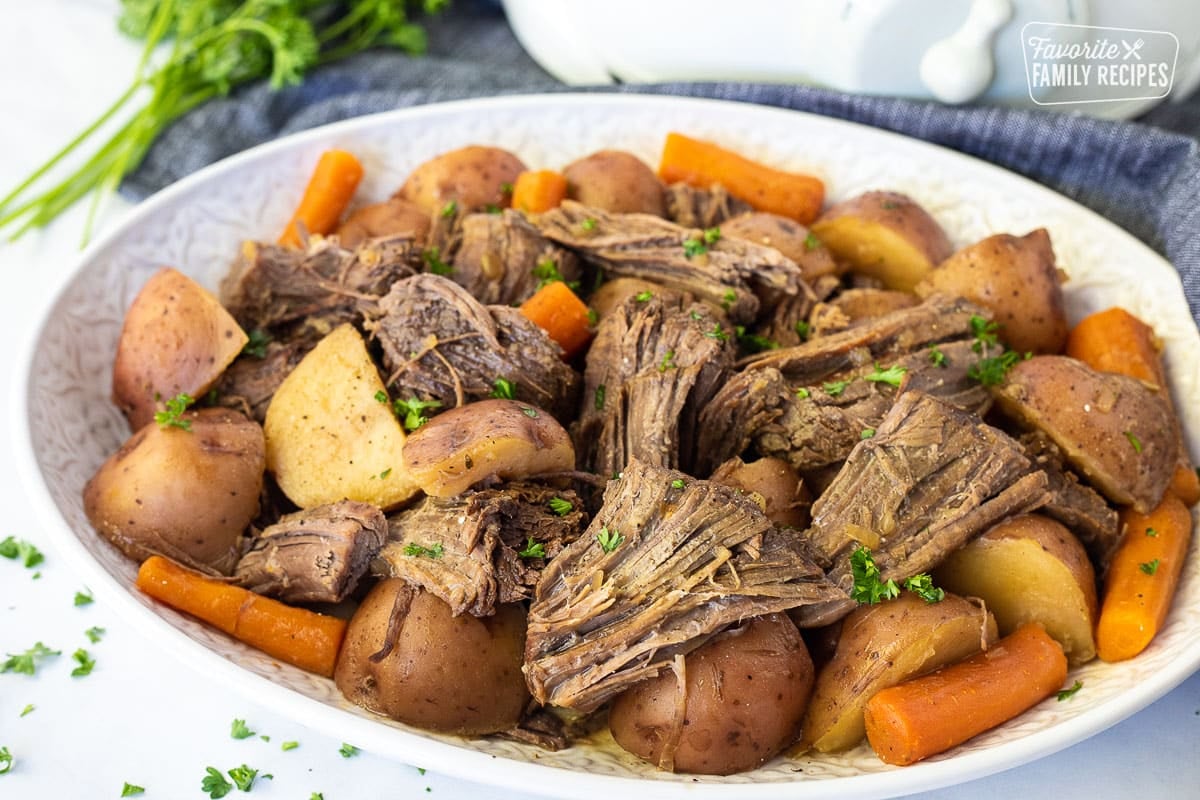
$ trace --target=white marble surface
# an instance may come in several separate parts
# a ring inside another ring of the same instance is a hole
[[[37,543],[47,556],[39,578],[10,561],[0,559],[0,653],[20,652],[40,640],[64,654],[47,662],[36,677],[0,674],[0,742],[17,758],[13,772],[0,777],[0,798],[118,797],[125,780],[146,787],[146,798],[204,797],[199,788],[206,765],[224,769],[245,763],[275,777],[255,783],[255,796],[305,798],[319,790],[325,798],[434,796],[443,798],[518,797],[363,753],[349,760],[337,754],[341,742],[256,706],[155,648],[105,608],[103,600],[78,609],[71,600],[83,585],[50,545],[22,500],[21,483],[9,459],[0,463],[0,503],[7,513],[0,538],[11,535]],[[0,0],[0,150],[0,195],[91,119],[123,88],[136,60],[136,48],[114,31],[115,0]],[[1200,783],[1200,674],[1152,706],[1095,738],[1032,764],[958,787],[922,795],[931,798],[1009,798],[1050,791],[1070,797],[1149,799],[1188,796]],[[5,425],[0,425],[0,452],[10,453],[14,434],[11,396],[17,357],[76,257],[85,208],[77,208],[49,229],[0,247],[0,266],[8,279],[0,319],[8,343],[0,351]],[[72,679],[70,652],[85,646],[98,663],[90,676]],[[228,729],[235,716],[269,739],[232,740]],[[101,213],[102,228],[117,223],[129,208],[115,199]],[[108,630],[100,644],[88,644],[82,631],[96,625]],[[279,744],[292,739],[301,745],[284,753]],[[538,786],[532,792],[553,794],[553,787]],[[19,717],[28,703],[36,710]]]

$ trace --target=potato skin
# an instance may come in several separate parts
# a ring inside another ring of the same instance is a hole
[[[722,236],[743,239],[776,249],[799,266],[805,280],[812,281],[821,276],[835,274],[841,271],[828,248],[805,226],[789,218],[765,212],[748,212],[732,218],[722,223],[720,227]]]
[[[386,201],[360,207],[351,212],[341,223],[336,230],[341,245],[347,249],[353,249],[362,242],[368,239],[395,234],[412,233],[419,245],[425,242],[431,226],[430,214],[404,199],[393,197]]]
[[[242,533],[258,512],[265,462],[265,448],[262,430],[257,423],[230,409],[211,408],[186,412],[182,417],[192,424],[189,432],[176,427],[161,428],[153,422],[139,430],[114,453],[85,485],[83,496],[85,513],[94,527],[129,557],[139,562],[156,553],[205,572],[229,575],[239,559]]]
[[[1066,343],[1068,331],[1060,279],[1049,235],[1045,229],[1037,229],[1021,237],[1004,234],[993,235],[959,251],[933,269],[914,290],[922,298],[938,292],[964,297],[991,310],[1000,328],[1000,337],[1018,352],[1061,353]]]
[[[784,460],[767,456],[747,463],[736,457],[719,466],[709,479],[762,497],[764,514],[777,525],[799,529],[806,527],[809,520],[808,509],[811,504],[811,497],[797,472]]]
[[[1026,514],[1003,521],[949,556],[934,572],[935,583],[948,591],[981,599],[995,616],[1000,636],[1007,636],[1026,622],[1037,622],[1062,646],[1072,667],[1090,661],[1097,654],[1093,631],[1098,612],[1095,573],[1083,546],[1060,522],[1035,514]]]
[[[665,769],[681,772],[724,775],[754,769],[794,741],[813,683],[813,665],[797,629],[786,615],[772,614],[750,620],[740,628],[715,638],[684,657],[686,695],[682,725],[676,728],[677,675],[670,669],[627,690],[614,701],[608,723],[615,740],[626,750]],[[680,732],[674,753],[664,752],[676,729]]]
[[[571,163],[564,168],[563,173],[568,182],[568,197],[585,205],[616,213],[646,213],[661,217],[665,215],[664,189],[661,181],[650,167],[630,153],[616,150],[602,150]]]
[[[525,612],[519,604],[498,605],[494,617],[478,618],[465,614],[455,617],[445,602],[394,577],[376,583],[351,619],[339,656],[333,680],[348,701],[396,720],[428,730],[472,736],[506,731],[516,726],[529,699],[522,669],[525,632]],[[374,662],[370,658],[384,649],[392,613],[404,614],[392,647],[386,656]]]
[[[395,196],[407,201],[429,214],[439,211],[450,201],[454,200],[462,213],[484,210],[489,204],[502,208],[510,205],[511,193],[504,188],[513,184],[526,167],[515,155],[501,148],[472,145],[442,154],[418,166],[408,177]]]

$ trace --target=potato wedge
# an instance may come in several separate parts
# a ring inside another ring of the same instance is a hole
[[[812,499],[799,474],[785,461],[779,458],[767,457],[748,462],[736,457],[721,464],[713,473],[710,480],[738,489],[750,494],[760,505],[765,515],[779,526],[801,529],[807,526]]]
[[[159,403],[185,393],[195,398],[203,396],[215,383],[227,366],[238,356],[249,339],[238,324],[211,293],[175,269],[163,268],[153,275],[138,294],[126,314],[113,367],[113,400],[129,421],[132,430],[136,431],[152,421]]]
[[[805,720],[801,746],[823,752],[838,752],[855,746],[865,735],[863,708],[877,691],[970,656],[997,640],[996,620],[981,606],[949,593],[939,603],[928,603],[907,591],[896,599],[872,606],[861,606],[845,618],[834,657],[820,670]]]
[[[651,168],[631,153],[617,150],[602,150],[575,161],[565,167],[562,172],[568,182],[568,197],[588,206],[616,213],[646,213],[661,217],[665,215],[664,192],[663,184]]]
[[[1001,522],[947,558],[934,572],[935,583],[950,592],[982,599],[988,610],[994,614],[1000,635],[1007,636],[1026,622],[1037,622],[1061,645],[1071,665],[1075,666],[1091,660],[1097,654],[1093,632],[1097,614],[1097,596],[1094,571],[1083,545],[1059,522],[1030,513]]]
[[[1068,332],[1060,277],[1048,232],[1040,228],[1020,237],[1004,234],[993,235],[959,251],[937,266],[914,288],[921,298],[937,293],[961,296],[990,309],[1000,327],[1000,337],[1018,352],[1061,353],[1065,345]]]
[[[895,192],[872,191],[838,203],[827,210],[811,227],[816,236],[840,260],[847,262],[854,271],[879,279],[886,288],[909,291],[939,263],[951,255],[952,249],[949,240],[941,227],[924,209],[908,196]]]
[[[362,206],[349,213],[336,230],[341,246],[351,250],[367,239],[396,234],[411,233],[419,245],[424,243],[431,227],[431,214],[400,198],[391,198],[383,202]]]
[[[840,271],[830,251],[815,234],[798,222],[789,218],[764,212],[749,212],[732,218],[721,224],[720,229],[723,237],[739,238],[776,249],[799,266],[805,280],[811,282],[822,276],[835,274]]]
[[[355,500],[388,509],[414,496],[419,488],[405,469],[402,454],[406,435],[387,402],[384,385],[359,333],[348,323],[331,332],[297,365],[278,388],[268,408],[264,424],[267,466],[286,496],[303,509],[345,499]]]
[[[85,513],[95,529],[136,562],[157,553],[210,574],[230,575],[240,555],[239,544],[243,532],[258,512],[265,463],[263,434],[260,425],[234,410],[212,408],[183,413],[182,420],[190,429],[152,423],[140,429],[107,460],[85,486],[83,496]]]
[[[493,476],[505,479],[517,479],[544,473],[575,469],[575,454],[569,435],[549,413],[522,402],[496,399],[473,403],[442,413],[422,426],[409,437],[403,452],[403,460],[411,480],[430,496],[447,497],[459,494],[477,482]]]
[[[1132,505],[1143,514],[1157,506],[1171,479],[1177,460],[1179,447],[1171,411],[1165,399],[1136,379],[1112,373],[1099,373],[1079,361],[1065,356],[1044,355],[1017,362],[1008,372],[1004,383],[993,391],[999,409],[1024,426],[1042,430],[1059,446],[1068,462],[1111,501],[1119,505]]]
[[[473,145],[444,153],[417,166],[394,196],[407,201],[429,214],[437,213],[453,200],[460,212],[483,211],[487,206],[508,207],[511,197],[511,186],[526,168],[519,158],[507,150],[494,147]]]

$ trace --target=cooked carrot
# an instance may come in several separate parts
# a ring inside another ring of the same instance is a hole
[[[937,671],[876,693],[865,706],[866,734],[873,749],[884,763],[905,766],[949,749],[1020,714],[1061,688],[1067,673],[1067,661],[1061,646],[1036,623],[1026,623],[985,651]]]
[[[310,179],[300,203],[279,239],[279,243],[287,246],[298,247],[302,244],[299,222],[309,234],[328,234],[336,228],[339,219],[351,200],[363,175],[363,167],[355,156],[345,151],[333,149],[322,154]]]
[[[731,194],[759,210],[792,218],[806,225],[816,219],[824,200],[825,187],[821,179],[808,175],[785,172],[760,164],[714,144],[672,132],[667,135],[659,168],[659,177],[668,183],[683,182],[704,189],[719,183]]]
[[[239,587],[210,578],[182,567],[160,556],[150,556],[139,568],[136,584],[141,591],[172,607],[197,617],[239,640],[275,658],[316,674],[332,677],[339,649],[346,630],[346,622],[341,619],[290,606]]]
[[[1112,560],[1106,577],[1103,601],[1097,628],[1097,649],[1100,659],[1111,662],[1132,658],[1145,649],[1161,627],[1170,607],[1188,549],[1192,532],[1192,515],[1181,501],[1168,491],[1157,508],[1146,516],[1127,508],[1120,513],[1126,535]]]
[[[524,316],[545,330],[563,349],[565,358],[570,358],[580,351],[591,339],[592,333],[589,324],[588,308],[563,281],[553,281],[545,285],[521,305],[520,309]]]
[[[1160,353],[1160,343],[1152,328],[1141,320],[1118,306],[1090,315],[1079,322],[1069,333],[1065,354],[1082,361],[1096,370],[1121,374],[1136,378],[1159,388],[1161,394],[1171,405],[1171,398]],[[1200,482],[1181,439],[1180,461],[1172,478],[1170,490],[1189,507],[1200,503]]]
[[[532,213],[542,213],[558,206],[567,195],[568,186],[566,177],[560,173],[550,170],[521,172],[514,183],[511,204],[514,209]]]

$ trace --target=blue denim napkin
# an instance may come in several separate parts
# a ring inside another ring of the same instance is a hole
[[[1125,228],[1170,260],[1179,271],[1193,317],[1200,322],[1200,141],[1200,94],[1181,104],[1160,106],[1137,123],[1113,122],[1043,111],[976,107],[951,108],[929,103],[839,93],[809,87],[751,83],[692,84],[670,83],[597,87],[594,91],[653,93],[727,99],[819,113],[891,130],[971,154],[1033,179],[1089,207]],[[494,6],[468,2],[458,4],[449,14],[427,21],[430,37],[429,53],[416,60],[391,51],[371,51],[312,73],[301,86],[273,92],[264,85],[251,86],[226,99],[209,102],[176,123],[158,140],[137,172],[127,179],[121,191],[136,200],[218,159],[278,136],[353,116],[440,101],[494,95],[568,90],[527,57]]]

